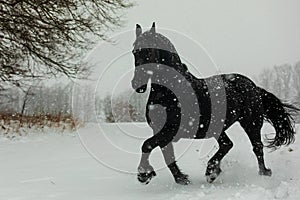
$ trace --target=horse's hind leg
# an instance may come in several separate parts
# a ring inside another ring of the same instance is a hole
[[[259,171],[259,175],[271,176],[272,174],[272,173],[271,169],[266,168],[264,160],[263,144],[261,140],[261,133],[262,121],[261,119],[261,123],[252,123],[250,124],[246,127],[244,129],[246,132],[250,140],[253,147],[253,151],[256,156],[258,163]]]
[[[208,162],[208,164],[206,172],[207,181],[210,183],[212,183],[217,177],[221,172],[220,163],[223,158],[229,151],[233,146],[233,144],[232,142],[225,132],[222,132],[217,140],[217,141],[219,145],[219,149],[216,153]]]
[[[188,175],[182,173],[177,164],[176,163],[175,159],[173,143],[171,141],[169,144],[162,148],[161,149],[166,163],[174,178],[176,183],[180,184],[185,185],[189,184],[190,182],[188,178]]]

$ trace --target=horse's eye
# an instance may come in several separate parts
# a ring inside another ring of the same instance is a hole
[[[139,59],[135,59],[135,66],[139,66],[143,64],[143,59],[137,58]]]
[[[137,55],[142,51],[139,49],[135,49],[133,51],[132,49],[132,53],[135,55]]]

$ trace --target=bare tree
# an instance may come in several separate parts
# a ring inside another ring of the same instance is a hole
[[[111,96],[109,95],[107,95],[104,99],[103,101],[104,105],[104,109],[105,121],[109,123],[113,123],[115,122],[115,118],[113,113],[112,108]]]
[[[259,75],[257,79],[258,83],[259,84],[264,88],[268,90],[270,90],[272,79],[272,70],[271,70],[267,68],[265,68]]]
[[[35,78],[43,78],[63,74],[69,77],[76,77],[78,73],[85,70],[84,65],[79,62],[84,51],[92,47],[91,45],[99,39],[106,39],[105,33],[121,25],[122,10],[133,5],[125,0],[0,0],[0,89],[5,87],[6,84],[13,84],[19,86],[25,80]]]
[[[296,100],[300,103],[300,88],[299,90],[300,86],[300,62],[299,62],[295,64],[293,68],[293,83],[296,90],[294,91],[296,92],[295,95],[294,94]]]
[[[23,116],[26,108],[26,106],[29,100],[31,95],[33,95],[32,91],[31,93],[32,87],[31,85],[30,88],[29,86],[25,92],[24,90],[25,95],[24,93],[23,103],[22,101],[21,113],[20,111],[21,116]]]
[[[284,99],[289,99],[290,97],[291,80],[292,72],[293,74],[292,66],[289,64],[285,64],[283,65],[282,65],[280,69],[281,69],[280,76],[281,77],[284,90],[283,89],[282,93]]]

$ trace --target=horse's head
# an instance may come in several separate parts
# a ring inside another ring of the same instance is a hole
[[[152,76],[154,76],[157,72],[162,64],[166,66],[173,66],[177,64],[181,64],[180,59],[175,49],[175,48],[169,40],[161,34],[156,32],[155,23],[153,23],[150,30],[142,33],[142,29],[140,25],[136,24],[136,39],[134,43],[134,48],[132,52],[134,56],[135,62],[135,69],[134,76],[132,80],[132,87],[139,93],[143,93],[147,90],[147,85]]]

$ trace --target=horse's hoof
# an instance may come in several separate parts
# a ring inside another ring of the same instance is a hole
[[[137,176],[139,182],[146,185],[147,184],[149,183],[154,176],[156,176],[156,175],[155,171],[150,171],[152,172],[139,173]]]
[[[272,176],[272,170],[270,169],[263,169],[265,170],[260,170],[259,173],[259,175],[268,176]]]
[[[219,176],[222,171],[220,168],[216,168],[214,169],[208,170],[205,175],[206,175],[207,182],[210,183],[214,182],[217,177]]]
[[[138,169],[138,173],[137,177],[139,182],[146,185],[147,184],[151,181],[152,177],[156,176],[156,174],[152,166],[148,166],[146,167],[139,166]]]
[[[212,174],[207,176],[206,175],[206,179],[208,183],[213,183],[216,178],[217,178],[217,175]]]
[[[192,182],[188,179],[188,175],[184,174],[182,174],[180,175],[176,177],[175,176],[175,181],[177,184],[184,185],[188,185]]]

